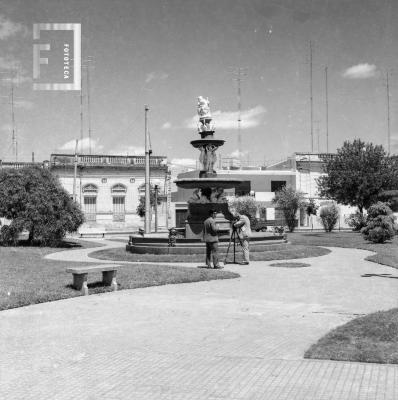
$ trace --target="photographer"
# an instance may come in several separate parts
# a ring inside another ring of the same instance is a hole
[[[218,244],[219,240],[218,235],[219,228],[215,220],[217,214],[217,210],[211,209],[209,212],[209,217],[204,221],[203,234],[203,239],[206,244],[206,267],[211,269],[211,260],[213,263],[214,269],[222,269],[219,263],[218,250]]]
[[[236,222],[233,223],[233,228],[236,229],[238,234],[242,241],[242,245],[244,261],[241,265],[249,265],[250,260],[249,257],[249,242],[251,234],[250,220],[246,215],[240,214],[235,210],[231,210],[232,213]]]

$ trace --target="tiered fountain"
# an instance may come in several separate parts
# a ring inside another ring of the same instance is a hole
[[[208,99],[201,96],[198,99],[198,113],[199,117],[198,128],[200,139],[191,141],[191,145],[200,151],[199,161],[201,166],[198,178],[177,179],[175,182],[178,187],[186,189],[194,189],[192,197],[188,201],[188,215],[185,224],[185,236],[177,239],[174,246],[170,246],[167,234],[132,235],[127,246],[127,250],[135,253],[170,254],[189,254],[204,253],[205,247],[201,241],[203,233],[203,223],[208,216],[210,209],[214,209],[218,212],[216,220],[220,229],[220,235],[221,247],[228,245],[231,231],[232,216],[228,208],[228,203],[223,189],[238,188],[242,181],[238,179],[218,178],[214,166],[217,159],[216,150],[226,141],[214,138],[215,128],[213,124]],[[264,251],[270,249],[270,244],[284,243],[283,236],[264,233],[255,233],[252,239],[251,247],[253,251]]]
[[[176,186],[186,189],[195,189],[192,196],[188,201],[188,215],[186,223],[186,238],[202,238],[203,222],[208,217],[210,209],[214,209],[218,212],[217,221],[221,230],[229,234],[231,215],[228,209],[228,205],[227,200],[224,194],[224,189],[238,187],[242,181],[235,179],[222,179],[218,178],[214,166],[217,159],[216,150],[226,142],[226,141],[214,138],[215,129],[212,120],[209,104],[209,100],[200,96],[198,99],[198,113],[199,117],[198,132],[201,138],[196,140],[191,141],[191,145],[200,150],[199,160],[201,167],[199,174],[199,178],[194,178],[175,180]]]

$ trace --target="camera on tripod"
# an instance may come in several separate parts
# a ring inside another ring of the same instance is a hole
[[[236,227],[234,224],[240,220],[240,216],[238,215],[234,215],[231,222],[231,227],[232,227],[230,239],[226,253],[224,260],[224,264],[227,264],[227,259],[231,245],[232,243],[233,245],[233,262],[231,263],[237,264],[236,259],[236,244],[237,240],[239,245],[240,244],[243,248],[242,240],[239,234],[240,230],[241,232],[241,227]]]

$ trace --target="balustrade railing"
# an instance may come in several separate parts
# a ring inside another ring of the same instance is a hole
[[[77,155],[77,162],[79,165],[94,166],[102,165],[115,166],[128,166],[133,165],[145,167],[145,156],[124,156],[102,155]],[[71,165],[74,163],[75,157],[74,155],[56,154],[52,154],[50,160],[51,166],[64,165]],[[164,161],[167,157],[158,156],[150,157],[150,165],[156,167],[163,165]]]

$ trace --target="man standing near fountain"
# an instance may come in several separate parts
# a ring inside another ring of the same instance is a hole
[[[211,260],[213,260],[214,269],[220,269],[224,268],[219,265],[218,252],[218,227],[215,221],[216,216],[218,212],[212,208],[209,212],[209,216],[204,222],[203,237],[206,244],[206,266],[211,269]]]
[[[234,228],[238,230],[238,234],[241,239],[244,261],[241,265],[249,265],[250,260],[249,253],[249,242],[251,234],[250,220],[247,216],[243,214],[239,214],[236,210],[231,210],[232,214],[237,221],[233,225]]]

